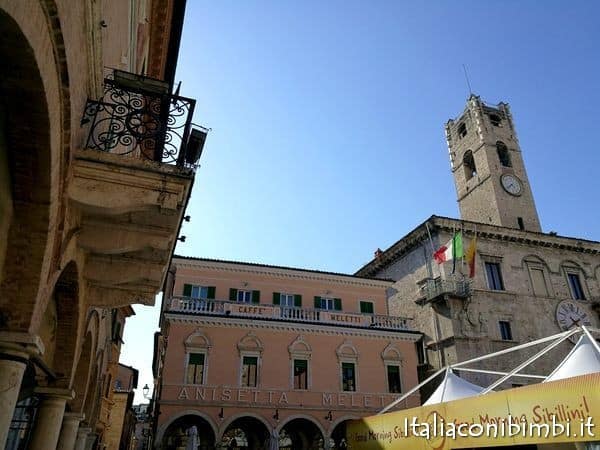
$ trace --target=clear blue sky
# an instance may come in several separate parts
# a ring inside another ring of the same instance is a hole
[[[473,91],[489,103],[510,102],[543,230],[600,241],[600,176],[600,146],[597,133],[600,126],[600,2],[588,1],[438,1],[416,2],[386,1],[188,1],[177,75],[183,95],[197,99],[195,122],[211,127],[188,210],[193,220],[182,228],[187,240],[176,248],[179,254],[351,272],[370,260],[376,247],[386,248],[432,214],[459,217],[443,129],[444,122],[462,112],[468,95],[462,64],[467,65]],[[158,308],[135,307],[138,314],[126,326],[123,360],[141,369],[140,387],[151,381],[152,334],[158,323]]]

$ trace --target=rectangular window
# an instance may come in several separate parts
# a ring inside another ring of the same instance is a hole
[[[187,371],[186,378],[186,383],[191,384],[203,384],[204,370],[205,359],[205,355],[200,353],[190,353],[189,355]]]
[[[504,290],[504,287],[501,273],[500,264],[492,262],[485,262],[486,275],[487,275],[488,288],[492,290]]]
[[[286,294],[282,293],[281,295],[280,293],[280,305],[282,306],[293,307],[294,305],[294,295],[290,294]]]
[[[198,285],[184,284],[183,296],[188,297],[202,299],[215,299],[215,287],[211,286],[202,286]]]
[[[254,357],[244,356],[243,361],[242,374],[241,385],[245,387],[257,387],[258,363],[258,358]]]
[[[314,307],[317,309],[331,310],[342,311],[342,300],[339,298],[335,298],[323,297],[316,296],[314,299]]]
[[[342,387],[343,391],[356,391],[355,374],[355,367],[354,363],[342,363]]]
[[[578,274],[568,273],[567,275],[572,297],[577,300],[585,300],[585,296],[581,282]]]
[[[247,303],[251,303],[252,301],[252,291],[241,290],[237,290],[237,301],[240,302]]]
[[[304,389],[302,390],[308,389],[308,360],[303,360],[295,359],[293,363],[294,363],[294,389]]]
[[[393,393],[401,393],[400,366],[395,365],[387,365],[388,392]]]
[[[332,298],[326,298],[322,297],[321,300],[321,309],[329,310],[333,310],[334,308],[334,299]]]
[[[506,321],[499,321],[499,325],[501,337],[502,340],[506,340],[511,341],[513,340],[510,322]]]
[[[530,271],[533,290],[536,296],[541,296],[548,297],[548,292],[545,280],[544,273],[543,269],[535,268],[531,268]]]
[[[366,314],[372,314],[374,313],[374,309],[373,302],[367,301],[360,301],[360,312]]]

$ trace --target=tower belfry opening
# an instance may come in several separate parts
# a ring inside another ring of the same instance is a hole
[[[479,96],[471,95],[463,112],[458,118],[449,120],[445,127],[446,135],[461,217],[462,219],[519,229],[542,231],[528,178],[509,105],[502,102],[496,105],[485,103]]]

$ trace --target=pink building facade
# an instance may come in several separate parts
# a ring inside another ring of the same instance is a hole
[[[345,421],[374,413],[417,384],[417,343],[422,335],[411,329],[411,319],[388,315],[387,298],[393,282],[317,271],[183,257],[174,257],[167,282],[161,317],[161,333],[157,335],[154,368],[157,380],[155,388],[156,448],[204,448],[293,449],[344,448]],[[419,401],[418,395],[407,399],[406,406],[417,406]]]

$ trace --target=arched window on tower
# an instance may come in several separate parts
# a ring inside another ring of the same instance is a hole
[[[465,174],[466,181],[470,179],[477,174],[476,166],[473,155],[471,150],[467,150],[463,157],[463,163]]]
[[[507,167],[512,167],[512,165],[510,155],[508,149],[504,143],[500,141],[497,141],[496,146],[499,159],[502,166]]]

